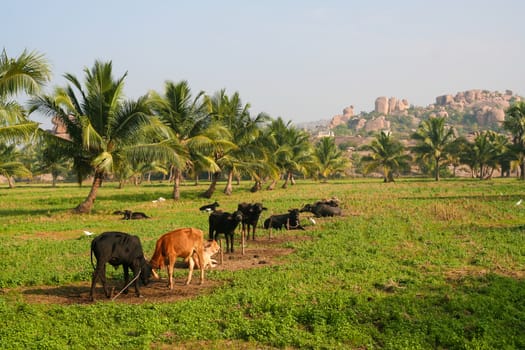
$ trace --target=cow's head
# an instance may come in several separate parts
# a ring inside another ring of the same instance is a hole
[[[234,221],[238,223],[242,221],[243,219],[243,215],[242,211],[238,210],[231,215],[231,217]]]
[[[256,203],[252,205],[251,209],[254,213],[261,214],[262,212],[263,211],[268,209],[262,205],[264,204],[260,203]]]
[[[298,211],[300,212],[311,212],[313,210],[313,206],[311,204],[307,204],[303,206],[303,208]]]
[[[149,283],[152,276],[156,278],[157,279],[159,278],[158,274],[152,269],[152,265],[146,261],[143,262],[141,269],[140,277],[143,285],[147,285]]]
[[[210,257],[211,256],[219,252],[220,251],[220,247],[216,240],[209,240],[205,242],[204,247],[204,251],[209,253]]]

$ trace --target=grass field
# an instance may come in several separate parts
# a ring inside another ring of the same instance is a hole
[[[151,256],[156,239],[162,234],[176,228],[192,226],[208,232],[207,216],[196,209],[209,201],[198,197],[208,185],[183,184],[180,202],[170,201],[171,185],[158,183],[120,189],[108,182],[100,189],[93,213],[76,216],[68,211],[83,200],[90,188],[64,184],[59,186],[18,184],[14,189],[0,188],[0,316],[0,344],[3,349],[269,349],[525,349],[525,204],[525,183],[512,179],[477,180],[471,179],[435,181],[403,178],[392,185],[368,179],[322,183],[302,181],[287,189],[249,193],[250,183],[240,183],[229,198],[218,191],[211,201],[217,200],[223,210],[233,211],[240,201],[263,202],[268,209],[261,218],[325,198],[336,196],[342,201],[344,217],[317,220],[314,226],[305,215],[301,219],[307,231],[273,232],[273,239],[260,227],[257,243],[247,242],[251,253],[264,249],[286,248],[293,253],[273,257],[272,263],[251,268],[233,269],[234,258],[241,254],[237,234],[235,255],[226,258],[220,269],[208,271],[204,285],[179,286],[171,292],[177,299],[152,299],[147,296],[165,285],[159,283],[141,288],[145,298],[139,302],[132,292],[114,301],[103,300],[100,284],[98,301],[91,303],[86,301],[92,273],[89,248],[92,237],[85,236],[83,230],[99,233],[111,230],[125,231],[140,236],[146,254]],[[126,222],[112,212],[125,209],[146,212],[152,219]],[[122,286],[122,269],[107,269],[112,284]],[[58,294],[76,293],[72,302],[62,302]],[[176,280],[183,281],[186,271],[181,268],[176,270]],[[160,196],[168,200],[154,203]],[[185,287],[195,292],[185,295]]]

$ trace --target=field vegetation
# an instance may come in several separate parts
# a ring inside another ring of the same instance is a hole
[[[404,178],[392,183],[384,183],[379,179],[330,180],[326,183],[302,180],[287,188],[250,193],[252,182],[241,182],[230,195],[216,194],[211,200],[219,201],[221,209],[231,211],[242,201],[262,201],[268,209],[261,218],[325,198],[339,197],[345,216],[309,221],[306,213],[301,218],[306,231],[272,232],[271,239],[266,230],[259,228],[257,242],[247,242],[247,259],[259,258],[259,263],[240,267],[234,263],[242,259],[238,233],[236,237],[236,253],[225,256],[223,264],[207,272],[205,284],[198,286],[196,277],[190,286],[182,286],[186,271],[183,267],[176,269],[177,286],[172,292],[165,288],[166,276],[141,289],[145,298],[137,299],[132,292],[113,301],[103,298],[100,284],[97,289],[98,299],[91,304],[88,299],[92,270],[89,247],[92,237],[83,232],[123,231],[140,236],[146,254],[151,256],[156,239],[165,232],[178,228],[192,226],[208,231],[207,214],[198,212],[198,207],[211,201],[199,196],[210,184],[181,183],[179,201],[169,199],[174,186],[166,182],[118,188],[118,183],[105,182],[99,190],[96,207],[88,214],[73,214],[71,209],[85,198],[89,188],[68,184],[19,184],[14,188],[0,188],[0,256],[0,312],[2,319],[0,341],[3,349],[189,349],[271,349],[525,349],[525,202],[525,189],[522,182],[511,178],[487,180],[461,179],[436,181]],[[146,220],[123,220],[112,212],[125,209],[145,212],[153,218]],[[122,285],[122,269],[107,268],[111,283],[118,290]],[[261,258],[271,250],[288,252]],[[168,200],[152,202],[161,197]]]

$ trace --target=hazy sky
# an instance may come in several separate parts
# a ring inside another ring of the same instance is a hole
[[[174,81],[187,80],[194,94],[201,90],[211,94],[225,88],[228,95],[238,91],[243,103],[250,103],[252,116],[262,112],[296,122],[326,119],[341,113],[344,107],[353,105],[356,112],[373,110],[377,96],[405,98],[413,105],[427,105],[434,102],[436,96],[470,89],[507,90],[525,96],[525,0],[400,0],[396,1],[364,0],[318,0],[217,0],[175,1],[93,0],[87,1],[25,0],[4,2],[0,24],[0,43],[11,57],[17,56],[25,49],[45,54],[53,68],[53,79],[48,88],[65,85],[63,73],[73,73],[83,81],[83,69],[92,67],[95,60],[111,61],[118,77],[127,71],[125,94],[133,99],[153,89],[162,92],[166,80]]]

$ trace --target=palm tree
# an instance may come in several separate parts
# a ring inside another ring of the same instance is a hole
[[[216,135],[210,138],[215,142],[208,150],[208,154],[213,157],[214,163],[218,166],[212,173],[212,177],[210,185],[206,191],[201,195],[206,198],[211,198],[216,188],[217,183],[222,173],[228,171],[228,179],[232,176],[238,159],[236,159],[233,151],[239,149],[233,136],[237,127],[236,122],[248,113],[249,104],[243,106],[239,95],[236,91],[230,98],[226,93],[224,88],[210,97],[206,96],[207,111],[212,123],[217,130],[212,132]],[[222,124],[223,130],[228,132],[216,133]],[[204,134],[210,134],[209,130]]]
[[[416,131],[411,137],[419,143],[412,150],[424,160],[430,159],[434,162],[435,180],[439,182],[439,174],[442,163],[447,160],[447,152],[450,144],[456,136],[452,127],[447,128],[445,124],[445,118],[442,117],[438,118],[431,118],[421,123]]]
[[[48,82],[51,76],[49,65],[42,54],[25,51],[17,58],[8,58],[5,48],[0,55],[0,148],[2,153],[0,159],[0,173],[8,179],[9,187],[14,187],[14,176],[31,176],[30,170],[14,157],[19,153],[14,146],[15,142],[31,137],[38,129],[38,124],[28,120],[25,109],[13,98],[21,93],[31,95],[39,92],[41,87]]]
[[[461,158],[464,163],[469,165],[474,176],[482,180],[491,178],[494,171],[499,165],[501,158],[507,152],[507,139],[505,136],[489,130],[489,131],[478,132],[473,142],[468,144],[468,146]]]
[[[10,145],[0,144],[0,175],[4,176],[7,179],[9,188],[14,188],[15,184],[13,178],[16,177],[31,177],[31,171],[21,162],[17,160],[20,155],[15,145]]]
[[[520,174],[520,179],[525,181],[525,101],[518,101],[509,107],[506,112],[506,117],[503,123],[503,127],[507,130],[511,132],[513,145],[510,149],[515,155],[519,162]]]
[[[85,78],[84,87],[74,75],[66,73],[65,77],[70,84],[66,87],[57,89],[53,96],[41,96],[32,100],[32,106],[49,116],[58,118],[65,127],[70,138],[70,142],[74,151],[72,155],[77,163],[89,164],[93,173],[93,180],[91,189],[85,200],[73,210],[79,213],[86,213],[91,211],[99,189],[105,177],[113,171],[113,166],[118,167],[119,157],[129,157],[139,161],[143,159],[153,159],[152,150],[158,151],[155,156],[166,155],[162,151],[147,143],[144,137],[148,128],[159,127],[154,123],[155,119],[151,118],[151,104],[147,96],[140,97],[135,101],[124,101],[123,90],[126,73],[117,79],[113,77],[112,62],[96,61],[91,69],[84,68]]]
[[[323,137],[317,142],[315,150],[315,155],[317,159],[317,163],[319,168],[318,173],[321,178],[325,181],[331,176],[340,173],[344,173],[349,164],[349,159],[344,155],[342,151],[338,149],[333,138],[327,137]]]
[[[370,145],[366,145],[361,149],[371,151],[370,155],[364,156],[362,157],[362,161],[365,165],[364,170],[365,174],[371,172],[379,168],[382,168],[384,182],[394,182],[394,175],[398,175],[401,171],[408,170],[410,166],[409,162],[411,158],[405,151],[404,146],[389,133],[381,131],[371,143]]]
[[[36,52],[29,52],[25,50],[18,58],[8,58],[5,48],[0,55],[0,140],[8,142],[16,141],[21,138],[27,138],[38,128],[38,124],[27,119],[24,108],[12,98],[20,93],[31,95],[38,93],[43,85],[48,82],[51,76],[50,68],[48,63],[44,56]]]
[[[210,168],[215,161],[199,152],[203,148],[208,146],[213,141],[203,137],[204,131],[209,125],[205,109],[204,92],[199,92],[194,98],[187,81],[181,81],[176,84],[168,80],[165,85],[165,92],[163,96],[153,93],[153,97],[158,102],[154,108],[159,117],[164,123],[170,131],[168,138],[172,147],[173,157],[175,161],[171,166],[172,170],[174,183],[172,195],[174,200],[180,199],[180,182],[184,171],[192,168],[196,162],[201,162],[198,164],[207,164]]]

